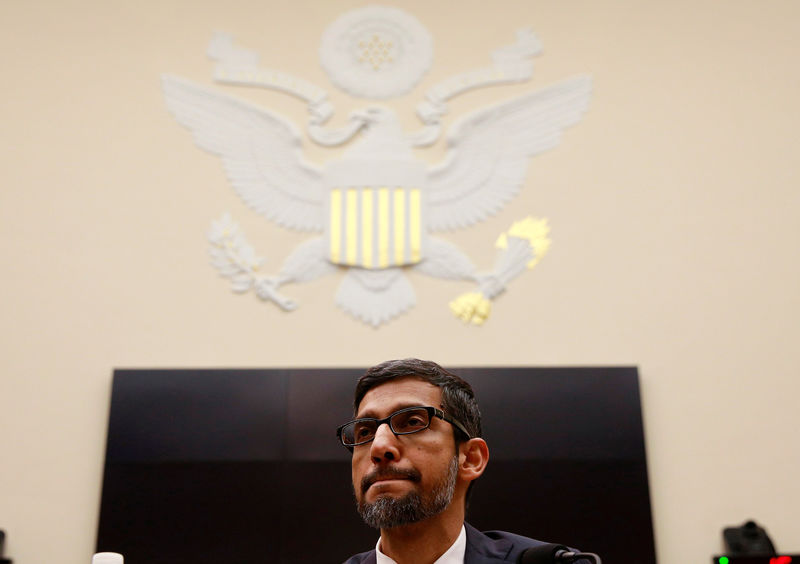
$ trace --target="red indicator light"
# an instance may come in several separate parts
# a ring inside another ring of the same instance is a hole
[[[792,562],[792,557],[788,556],[777,556],[779,557],[774,557],[770,559],[770,564],[791,564]]]

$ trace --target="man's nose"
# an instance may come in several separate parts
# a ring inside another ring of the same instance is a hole
[[[395,461],[399,459],[400,453],[398,437],[392,431],[388,423],[385,423],[380,425],[376,431],[375,436],[370,445],[370,455],[374,463],[378,463],[386,461]]]

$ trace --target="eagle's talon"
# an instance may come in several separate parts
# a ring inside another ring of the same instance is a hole
[[[291,311],[297,308],[297,302],[279,293],[278,290],[279,283],[276,277],[266,277],[259,280],[255,283],[255,290],[258,297],[265,301],[271,301],[275,303],[285,311]]]

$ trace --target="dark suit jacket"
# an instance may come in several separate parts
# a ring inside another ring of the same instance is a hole
[[[465,522],[467,542],[465,553],[465,564],[489,564],[512,563],[517,562],[520,555],[525,549],[543,544],[543,542],[503,531],[488,531],[484,533],[480,532]],[[353,556],[343,564],[376,564],[375,549]]]

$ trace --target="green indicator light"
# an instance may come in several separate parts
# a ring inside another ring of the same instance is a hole
[[[729,564],[729,558],[724,556],[719,558],[719,564]]]

